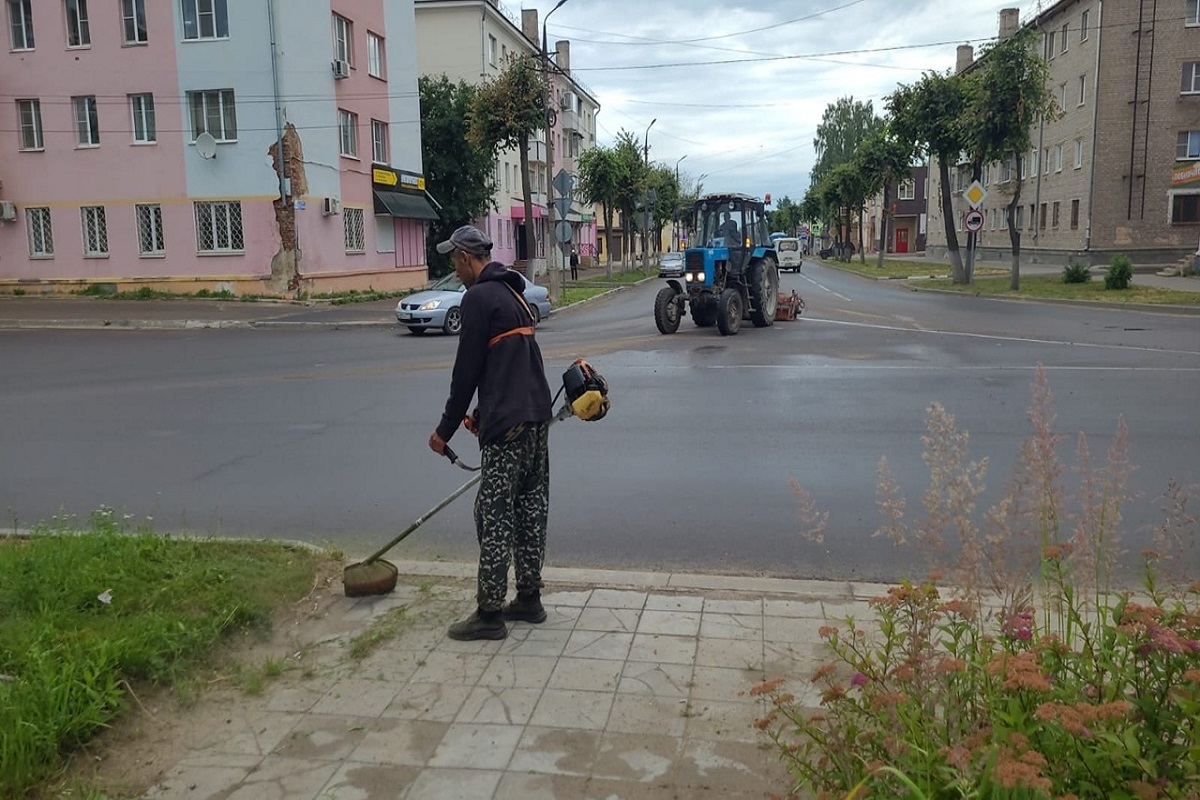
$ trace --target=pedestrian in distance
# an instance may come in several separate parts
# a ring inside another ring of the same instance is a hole
[[[569,258],[569,262],[572,280],[578,280],[579,257],[577,251],[572,247]]]
[[[521,294],[523,283],[520,274],[491,259],[492,241],[478,228],[463,225],[435,249],[449,255],[455,271],[467,289],[461,301],[462,324],[449,395],[442,418],[429,439],[429,448],[440,455],[459,426],[465,423],[479,438],[483,471],[473,513],[480,550],[475,613],[449,627],[448,635],[455,640],[502,639],[508,634],[505,620],[541,623],[547,618],[540,599],[549,505],[549,468],[548,433],[552,416],[552,401],[541,352],[534,335],[534,316]],[[517,599],[505,605],[510,560],[514,565]],[[478,404],[470,418],[465,415],[476,392]]]

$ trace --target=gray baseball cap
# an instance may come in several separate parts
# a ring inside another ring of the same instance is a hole
[[[449,239],[436,245],[437,253],[447,254],[456,249],[475,255],[485,255],[489,254],[493,246],[491,239],[476,227],[469,225],[464,225],[455,230],[451,235]]]

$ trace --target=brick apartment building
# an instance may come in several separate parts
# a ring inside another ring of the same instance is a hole
[[[1200,0],[1060,0],[1028,23],[1038,30],[1051,86],[1063,115],[1032,130],[1033,149],[1019,162],[985,166],[983,181],[989,193],[982,208],[986,218],[979,251],[981,258],[1005,260],[1011,255],[1004,207],[1010,202],[1015,181],[1021,180],[1021,204],[1016,213],[1016,225],[1022,232],[1022,257],[1028,263],[1107,263],[1113,254],[1126,253],[1138,264],[1166,264],[1196,252],[1200,233]],[[960,246],[966,242],[962,216],[968,207],[960,192],[970,183],[969,169],[964,164],[951,173]],[[946,240],[940,202],[929,204],[929,253],[944,257]],[[1019,24],[1017,8],[1001,11],[1000,36],[1014,32]],[[958,71],[970,67],[973,55],[970,46],[959,47]],[[932,171],[930,196],[938,197],[938,174]]]
[[[422,285],[426,280],[425,229],[436,212],[423,188],[413,0],[4,0],[6,47],[0,54],[0,212],[0,291],[61,292],[96,283],[127,289],[145,286],[183,292],[201,289],[270,294],[372,287],[379,290]]]
[[[929,169],[926,164],[911,169],[908,177],[892,188],[889,200],[890,211],[885,252],[891,254],[923,252],[926,246],[929,204]],[[867,224],[864,235],[864,247],[867,252],[878,252],[880,231],[882,222],[882,192],[868,200],[866,211]]]
[[[495,208],[476,224],[494,239],[493,257],[507,264],[532,258],[539,273],[547,267],[546,243],[554,241],[554,231],[547,229],[548,183],[562,170],[577,178],[577,156],[596,145],[596,117],[600,106],[591,90],[571,73],[569,41],[556,41],[549,55],[552,120],[549,152],[544,130],[531,137],[529,155],[534,220],[531,226],[525,225],[519,152],[514,148],[497,156]],[[475,84],[500,75],[510,57],[521,53],[541,57],[541,34],[537,9],[523,9],[519,17],[498,0],[415,0],[417,27],[417,57],[420,74],[432,76],[446,75],[450,80]],[[564,219],[571,225],[573,245],[585,252],[594,252],[596,240],[595,217],[590,207],[573,200]],[[556,212],[556,223],[564,218]],[[557,267],[566,262],[552,261]]]

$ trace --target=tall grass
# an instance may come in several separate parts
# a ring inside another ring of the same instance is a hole
[[[311,586],[316,556],[270,543],[177,540],[147,532],[125,536],[122,522],[110,508],[96,513],[87,532],[45,527],[28,539],[0,540],[0,716],[0,797],[20,797],[60,766],[61,756],[89,739],[123,710],[129,685],[140,680],[169,684],[195,668],[223,635],[236,629],[268,628],[272,612],[282,601],[300,598]]]
[[[1200,794],[1200,525],[1183,487],[1172,482],[1162,499],[1162,518],[1153,549],[1143,552],[1143,585],[1135,592],[1117,582],[1114,566],[1121,552],[1121,510],[1130,471],[1127,432],[1120,419],[1103,467],[1094,466],[1085,436],[1078,437],[1073,482],[1057,456],[1061,436],[1054,431],[1053,397],[1040,366],[1032,388],[1031,432],[1002,500],[983,512],[977,509],[988,462],[969,458],[969,436],[940,405],[929,408],[923,444],[931,481],[922,498],[923,515],[912,521],[885,462],[880,465],[881,535],[927,554],[930,573],[872,600],[874,624],[832,623],[820,629],[833,659],[808,678],[821,688],[821,708],[803,708],[786,689],[786,680],[772,680],[754,691],[773,700],[773,710],[758,723],[778,747],[797,781],[791,789],[826,797],[926,798],[1195,800]],[[811,518],[811,500],[802,495],[802,512]]]

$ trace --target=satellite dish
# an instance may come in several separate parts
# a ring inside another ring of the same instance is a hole
[[[204,132],[196,137],[195,143],[196,149],[200,156],[206,160],[215,158],[217,149],[217,144],[215,139],[209,132]]]

